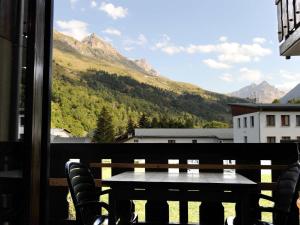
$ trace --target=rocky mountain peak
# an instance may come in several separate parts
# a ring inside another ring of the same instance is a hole
[[[249,85],[235,92],[228,94],[231,96],[239,97],[242,98],[255,99],[260,103],[271,103],[276,99],[280,99],[285,93],[282,91],[273,86],[266,81],[264,81],[259,84],[258,85],[254,84]]]
[[[134,60],[135,63],[146,72],[151,75],[154,76],[159,76],[159,73],[154,69],[152,65],[150,65],[146,59],[142,58],[143,59]]]
[[[93,49],[100,49],[109,54],[116,54],[118,53],[116,49],[114,49],[112,45],[104,40],[100,37],[98,36],[94,33],[93,33],[89,35],[82,40],[82,43],[87,45]]]

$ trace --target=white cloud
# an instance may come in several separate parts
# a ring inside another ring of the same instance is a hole
[[[263,75],[261,71],[257,70],[253,70],[246,68],[241,68],[240,71],[240,75],[239,79],[242,81],[253,82],[257,83],[262,81],[263,79]]]
[[[219,39],[220,42],[227,42],[228,41],[228,37],[224,36],[221,36]]]
[[[185,50],[183,49],[185,48],[178,46],[166,46],[161,49],[164,53],[165,53],[169,55],[172,55],[177,54]]]
[[[125,47],[124,50],[129,52],[135,49],[134,47]]]
[[[253,39],[253,43],[262,44],[264,44],[267,40],[265,38],[259,37],[257,37]]]
[[[82,21],[77,20],[63,21],[59,20],[55,23],[57,23],[58,29],[61,33],[63,33],[66,35],[71,36],[77,39],[77,40],[81,40],[89,34],[87,27],[88,27],[88,24]]]
[[[299,84],[300,80],[300,73],[294,73],[284,70],[280,70],[280,77],[282,80],[282,82],[275,86],[282,90],[287,91],[289,91]]]
[[[123,45],[124,45],[126,49],[124,50],[128,49],[133,50],[130,48],[133,48],[135,46],[145,46],[148,42],[148,41],[147,37],[143,34],[139,34],[137,38],[136,39],[128,38],[124,40],[123,41]]]
[[[145,35],[143,34],[139,34],[137,42],[138,45],[144,45],[148,43],[148,41]]]
[[[108,28],[104,30],[103,29],[103,33],[110,34],[108,35],[121,36],[122,35],[121,31],[118,30],[113,28]]]
[[[115,20],[119,19],[120,18],[124,18],[126,17],[128,13],[128,9],[120,6],[116,6],[111,3],[102,2],[100,8],[98,8],[102,11],[106,12],[108,16],[109,16]]]
[[[96,8],[98,4],[97,3],[96,1],[92,0],[90,4],[90,5],[92,8]]]
[[[243,44],[235,42],[227,42],[228,38],[223,36],[219,39],[222,43],[215,44],[199,45],[191,44],[187,46],[182,46],[173,44],[169,36],[165,35],[161,38],[163,39],[156,43],[154,49],[160,49],[161,51],[170,55],[182,53],[193,54],[216,54],[217,60],[215,58],[215,62],[219,61],[219,63],[230,64],[230,65],[235,64],[245,63],[252,62],[257,62],[263,57],[270,55],[272,52],[271,50],[262,46],[262,44],[256,42],[263,42],[262,38],[254,38],[255,42],[249,44]]]
[[[226,73],[222,75],[218,78],[221,79],[223,81],[224,81],[229,83],[234,81],[234,79],[233,75]]]
[[[203,60],[203,63],[210,67],[210,68],[215,69],[230,69],[231,67],[230,65],[220,62],[216,61],[212,59],[205,59],[207,60]]]
[[[156,43],[154,47],[152,47],[152,50],[160,49],[166,46],[168,46],[171,39],[170,38],[167,34],[163,34],[161,40]]]

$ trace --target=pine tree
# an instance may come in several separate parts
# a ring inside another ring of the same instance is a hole
[[[154,117],[152,121],[151,126],[153,128],[161,128],[161,124],[160,123],[156,117]]]
[[[97,125],[97,127],[94,133],[93,140],[94,142],[101,143],[110,143],[114,142],[115,138],[114,127],[113,128],[112,117],[108,111],[104,106],[98,118]]]
[[[131,117],[129,117],[127,127],[127,133],[130,134],[134,135],[136,124],[135,126],[134,122]]]
[[[139,128],[149,128],[150,127],[150,123],[146,115],[144,114],[143,113],[139,121]]]

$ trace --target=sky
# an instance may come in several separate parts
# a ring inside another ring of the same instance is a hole
[[[55,0],[54,29],[80,40],[91,33],[95,33],[110,43],[122,54],[131,59],[145,58],[159,73],[173,80],[191,83],[208,90],[223,93],[232,92],[252,83],[259,83],[265,80],[284,91],[290,90],[300,82],[300,57],[292,57],[289,61],[279,55],[279,45],[277,35],[277,20],[276,7],[273,0],[220,0],[214,1],[206,0],[82,0]]]

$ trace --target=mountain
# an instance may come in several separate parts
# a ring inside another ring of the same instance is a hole
[[[117,136],[122,135],[126,132],[127,123],[130,117],[136,124],[142,114],[146,114],[155,127],[159,126],[168,127],[197,127],[210,126],[212,121],[218,121],[220,126],[229,126],[232,120],[229,103],[245,102],[245,100],[208,91],[191,84],[173,81],[161,75],[145,60],[131,60],[119,53],[113,46],[94,34],[92,34],[80,41],[56,31],[54,32],[53,65],[52,108],[52,127],[68,129],[74,136],[82,136],[92,132],[95,127],[99,111],[105,106],[112,115]]]
[[[137,59],[139,60],[134,60],[134,62],[146,72],[151,75],[155,76],[159,76],[159,73],[148,63],[146,59]]]
[[[235,92],[230,93],[229,96],[231,96],[248,99],[255,99],[260,103],[271,103],[276,99],[280,99],[285,93],[282,91],[271,85],[266,81],[261,82],[263,83],[257,84],[253,83],[253,84],[247,86]]]
[[[300,82],[298,85],[289,92],[283,97],[282,97],[280,101],[281,101],[281,103],[285,104],[289,102],[287,101],[296,100],[300,100]]]

